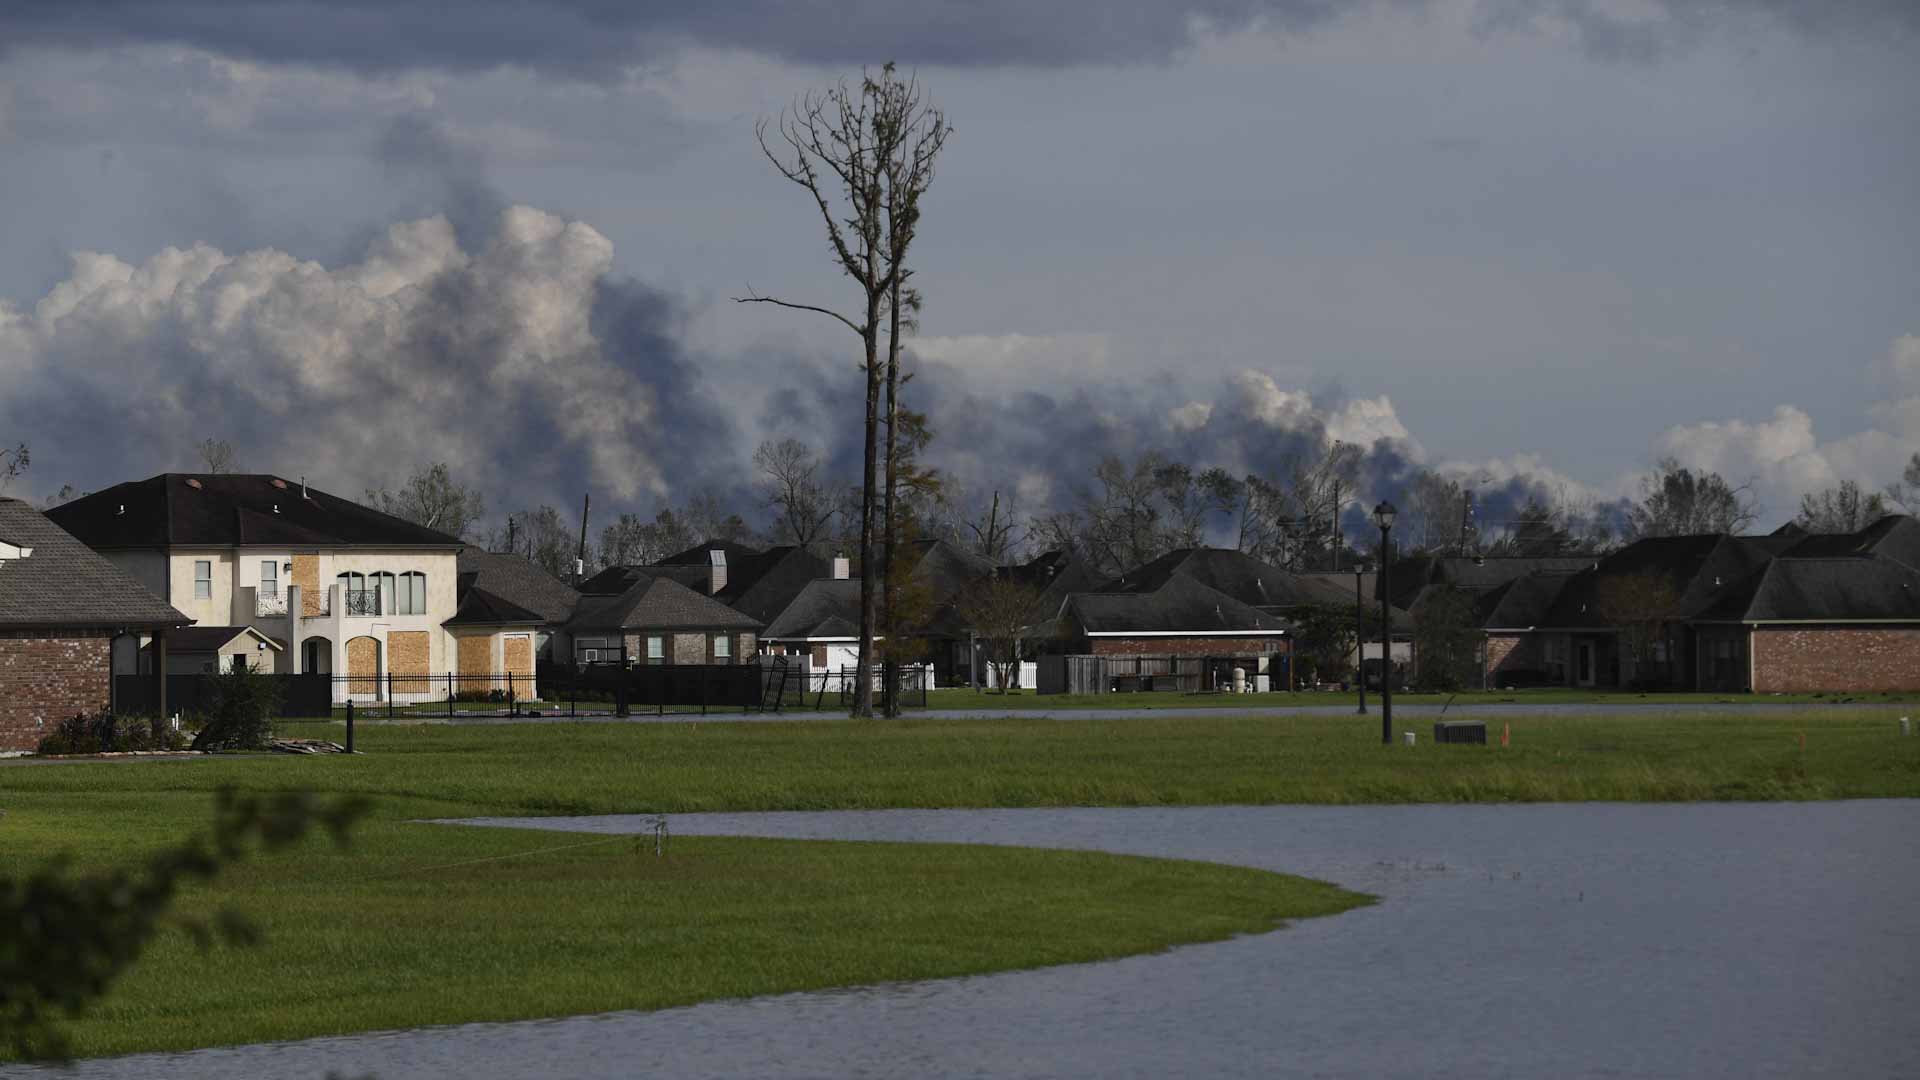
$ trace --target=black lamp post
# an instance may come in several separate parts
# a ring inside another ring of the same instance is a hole
[[[1362,595],[1362,576],[1365,564],[1356,563],[1354,567],[1356,607],[1356,658],[1355,680],[1358,691],[1357,715],[1367,714],[1364,686],[1364,632],[1365,610]]]
[[[1382,637],[1383,651],[1381,700],[1383,745],[1390,745],[1392,740],[1391,701],[1391,669],[1390,572],[1390,532],[1397,515],[1396,508],[1389,502],[1383,501],[1374,508],[1373,517],[1381,532],[1381,563],[1379,585],[1381,600]]]

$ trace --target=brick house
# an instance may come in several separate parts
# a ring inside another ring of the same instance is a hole
[[[1920,689],[1920,521],[1894,514],[1852,534],[1810,535],[1790,527],[1762,537],[1705,535],[1642,539],[1577,571],[1537,571],[1480,596],[1478,615],[1486,636],[1487,685],[1639,686],[1722,691],[1856,691]]]
[[[563,630],[572,645],[574,663],[642,665],[726,664],[747,662],[758,652],[761,622],[667,576],[648,573],[646,568],[622,567],[618,576],[598,575],[583,586],[583,594]],[[620,588],[617,592],[597,593],[588,588]]]
[[[1056,638],[1047,644],[1050,652],[1107,658],[1198,659],[1211,663],[1205,681],[1212,688],[1234,667],[1242,668],[1254,682],[1278,689],[1291,687],[1291,624],[1280,616],[1259,610],[1187,574],[1158,571],[1151,575],[1130,574],[1096,591],[1067,594],[1058,612]]]
[[[164,643],[167,633],[192,620],[28,505],[16,499],[0,498],[0,751],[30,750],[59,720],[113,706],[112,661],[115,641],[146,635]]]

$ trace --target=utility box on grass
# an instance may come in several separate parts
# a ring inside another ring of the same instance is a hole
[[[1433,738],[1436,743],[1452,743],[1485,745],[1487,741],[1486,724],[1481,721],[1441,721],[1434,724]]]

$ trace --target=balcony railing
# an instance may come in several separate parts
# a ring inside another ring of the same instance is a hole
[[[382,614],[379,591],[371,589],[345,591],[346,614],[350,616],[377,616]]]
[[[288,610],[287,595],[277,589],[269,593],[263,586],[256,594],[256,616],[284,616]]]

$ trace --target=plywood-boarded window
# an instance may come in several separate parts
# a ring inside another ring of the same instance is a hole
[[[373,693],[372,679],[379,674],[379,642],[371,636],[361,636],[349,640],[346,645],[348,675],[357,680],[368,680],[364,682],[357,682],[350,688],[353,693]]]
[[[319,586],[319,556],[314,554],[293,554],[292,559],[291,584],[300,588],[302,595],[302,617],[313,617],[325,614],[324,598]]]
[[[493,689],[494,683],[490,676],[494,675],[492,656],[492,637],[484,634],[458,637],[457,657],[458,661],[458,689],[462,691]]]
[[[524,634],[506,635],[503,641],[504,666],[507,673],[511,675],[524,694],[524,688],[529,685],[534,673],[533,651],[531,638]]]
[[[419,694],[429,692],[430,654],[429,631],[390,631],[387,636],[389,652],[389,670],[393,676],[392,689],[395,694]]]

